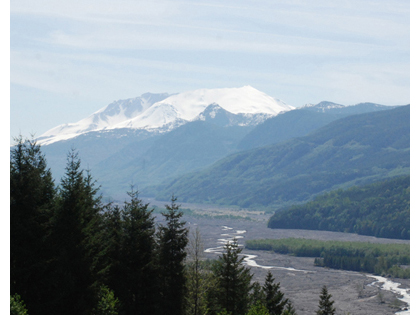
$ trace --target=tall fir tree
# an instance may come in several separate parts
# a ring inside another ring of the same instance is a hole
[[[186,279],[185,268],[186,248],[188,241],[188,231],[185,226],[186,222],[181,220],[183,214],[179,209],[179,205],[176,204],[176,198],[172,196],[170,205],[166,205],[166,212],[162,213],[166,221],[166,225],[159,225],[157,235],[158,243],[158,252],[157,256],[159,269],[161,278],[160,281],[161,286],[160,291],[160,314],[173,314],[171,315],[183,314],[185,309]]]
[[[268,271],[263,288],[263,290],[265,297],[265,304],[270,314],[271,315],[281,315],[285,307],[289,300],[284,298],[284,293],[280,291],[280,283],[275,283],[274,280],[275,280],[271,272],[272,271]]]
[[[105,206],[105,210],[102,215],[103,219],[102,240],[104,247],[104,255],[101,256],[101,264],[104,268],[100,274],[100,282],[113,290],[117,296],[124,291],[124,285],[121,280],[123,276],[121,263],[123,252],[122,248],[123,240],[123,228],[122,211],[118,205],[108,204]]]
[[[332,295],[328,293],[328,288],[324,285],[321,291],[318,309],[316,313],[318,315],[334,315],[335,313],[335,308],[333,307],[334,301],[331,300],[332,296]]]
[[[95,299],[96,275],[96,264],[100,239],[100,212],[102,208],[100,197],[96,197],[97,189],[89,173],[86,178],[80,168],[80,160],[76,151],[72,150],[68,155],[65,175],[62,179],[59,189],[58,200],[52,222],[52,232],[53,246],[56,256],[53,262],[53,277],[56,281],[51,284],[54,293],[51,299],[56,314],[88,314],[96,304]]]
[[[48,263],[51,253],[46,245],[47,237],[49,233],[49,222],[51,215],[56,191],[50,170],[47,167],[46,160],[35,140],[24,140],[20,136],[11,150],[10,155],[10,293],[19,294],[25,301],[32,314],[45,314],[42,308],[44,302],[48,297],[48,286],[45,276],[48,269]]]
[[[244,256],[240,257],[242,250],[238,245],[237,241],[235,238],[232,242],[228,242],[224,247],[224,252],[214,264],[212,270],[216,280],[216,285],[210,296],[211,302],[213,307],[212,312],[216,313],[221,310],[225,309],[229,313],[237,315],[245,315],[249,307],[250,298],[249,294],[252,288],[251,279],[252,281],[252,275],[249,268],[243,265]]]
[[[187,283],[186,306],[186,314],[193,315],[203,315],[207,313],[207,300],[206,295],[210,285],[211,285],[209,271],[205,269],[203,260],[204,250],[200,232],[198,228],[194,229],[196,230],[190,231],[187,249],[187,262],[186,267]]]
[[[250,303],[251,305],[255,305],[259,303],[263,303],[265,306],[265,295],[262,287],[258,282],[254,282],[252,285],[252,289],[250,295]]]
[[[154,259],[154,249],[156,245],[154,237],[155,232],[154,219],[152,215],[152,210],[148,210],[148,204],[143,204],[138,197],[139,192],[132,189],[129,193],[130,201],[125,202],[122,215],[123,222],[122,247],[122,252],[120,256],[120,280],[124,286],[118,286],[117,296],[123,301],[123,310],[125,314],[156,314],[156,307],[158,290],[157,289],[157,272]]]

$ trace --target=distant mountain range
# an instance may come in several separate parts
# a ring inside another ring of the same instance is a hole
[[[273,206],[278,207],[310,200],[316,195],[333,189],[349,187],[399,175],[408,175],[410,171],[410,106],[403,106],[393,109],[348,116],[334,121],[302,137],[293,138],[279,143],[250,150],[231,155],[201,171],[185,175],[155,188],[158,198],[163,198],[175,191],[179,199],[184,202],[229,204],[244,207]]]
[[[177,178],[193,171],[199,171],[228,156],[243,151],[280,143],[297,137],[301,137],[340,118],[360,113],[380,111],[388,112],[392,107],[368,103],[348,106],[327,102],[295,108],[271,97],[251,87],[246,87],[231,89],[203,89],[171,95],[166,93],[158,94],[147,93],[132,99],[116,101],[76,123],[71,123],[55,127],[38,138],[54,176],[58,180],[64,173],[67,153],[72,147],[78,149],[83,168],[89,168],[101,187],[102,194],[115,198],[124,198],[125,194],[132,184],[136,185],[141,193],[157,194],[164,199],[167,191],[178,186],[167,185]],[[214,195],[205,198],[184,196],[184,191],[173,190],[170,194],[175,193],[182,200],[192,200],[209,201],[214,197],[220,204],[225,202]],[[250,205],[246,202],[226,200],[228,204]],[[160,187],[161,193],[155,189],[145,187]]]

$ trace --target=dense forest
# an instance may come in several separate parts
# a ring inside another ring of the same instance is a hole
[[[386,276],[402,278],[410,278],[410,245],[406,244],[377,244],[361,242],[325,241],[305,239],[288,238],[286,239],[274,239],[250,240],[246,242],[246,248],[253,250],[267,250],[282,254],[290,254],[302,257],[316,257],[314,261],[314,265],[338,269],[366,272]]]
[[[128,200],[121,205],[103,201],[94,180],[89,172],[80,168],[80,160],[75,149],[69,152],[64,176],[59,185],[55,185],[43,154],[35,141],[19,139],[11,150],[10,167],[10,314],[91,314],[95,315],[112,314],[214,314],[248,315],[255,314],[296,314],[293,304],[280,289],[280,285],[268,271],[263,285],[252,281],[253,276],[249,268],[242,264],[244,257],[236,241],[225,244],[223,254],[216,260],[204,260],[199,230],[189,232],[174,197],[163,213],[164,224],[157,224],[152,209],[141,201],[136,190],[132,189],[128,192]]]
[[[324,230],[346,232],[389,238],[404,239],[410,239],[410,176],[404,176],[360,187],[356,186],[346,190],[336,190],[317,197],[312,201],[302,205],[295,205],[286,209],[278,210],[270,219],[268,225],[271,228],[298,229]]]

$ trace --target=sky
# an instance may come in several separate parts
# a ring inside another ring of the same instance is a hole
[[[51,0],[10,0],[10,137],[40,135],[59,124],[76,122],[116,100],[137,97],[146,92],[161,93],[174,93],[203,88],[239,87],[249,85],[297,108],[308,103],[315,104],[325,100],[345,105],[370,102],[386,105],[410,104],[410,0],[301,1],[242,0],[222,1],[143,1],[75,0],[71,1]]]

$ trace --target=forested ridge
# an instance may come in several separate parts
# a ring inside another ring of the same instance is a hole
[[[317,197],[312,201],[305,204],[292,206],[286,209],[278,210],[269,220],[268,227],[273,228],[296,229],[324,230],[346,232],[389,238],[410,239],[410,176],[404,176],[363,186],[355,186],[346,190],[336,190]]]
[[[280,289],[280,285],[268,271],[264,285],[252,281],[253,276],[249,268],[242,264],[244,257],[240,255],[242,250],[235,241],[225,244],[223,254],[216,260],[203,260],[199,230],[189,233],[174,195],[163,213],[164,224],[156,224],[152,209],[141,201],[136,190],[132,189],[128,192],[128,199],[122,206],[109,202],[104,202],[98,192],[98,187],[90,172],[82,169],[80,159],[75,149],[69,152],[64,176],[56,187],[39,145],[35,141],[19,139],[11,150],[10,168],[10,310],[12,315],[57,314],[127,315],[132,314],[164,315],[171,314],[247,315],[258,314],[296,314],[293,304]]]
[[[173,191],[177,192],[180,201],[195,203],[207,203],[259,208],[263,207],[278,208],[312,200],[318,195],[339,188],[345,189],[352,186],[366,184],[410,173],[410,106],[402,106],[394,109],[355,115],[335,120],[305,136],[295,138],[275,144],[233,154],[198,172],[194,172],[164,182],[148,192],[155,193],[156,199],[164,198]]]

